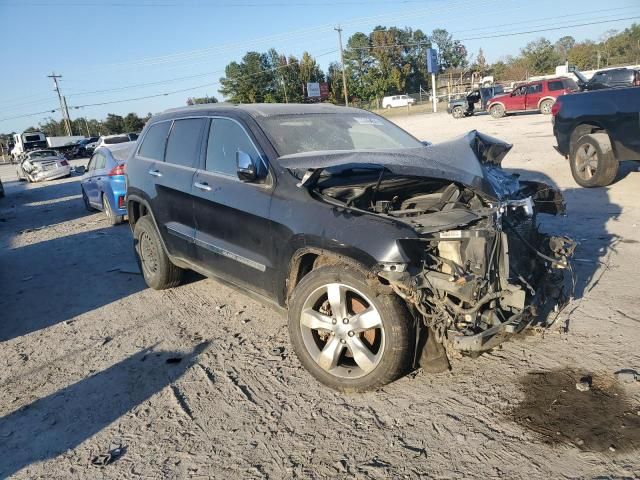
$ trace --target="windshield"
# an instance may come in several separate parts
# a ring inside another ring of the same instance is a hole
[[[424,147],[422,143],[409,134],[392,123],[378,116],[364,112],[356,113],[285,115],[279,115],[257,119],[280,156],[308,152],[334,150],[379,150]]]
[[[104,144],[115,144],[128,142],[130,141],[128,136],[124,135],[120,136],[107,138],[104,138]]]

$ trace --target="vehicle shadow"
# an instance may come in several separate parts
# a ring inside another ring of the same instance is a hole
[[[188,353],[166,351],[154,352],[152,348],[145,349],[125,359],[98,373],[92,375],[21,408],[0,419],[0,437],[2,441],[2,454],[0,458],[0,478],[6,478],[35,462],[54,458],[69,449],[73,449],[155,394],[182,377],[194,362],[197,356],[207,348],[207,342],[203,342]],[[96,455],[106,453],[110,447],[105,443],[103,451],[95,452]],[[125,452],[126,445],[122,445]]]
[[[609,232],[606,223],[622,214],[622,207],[612,202],[606,188],[583,188],[576,185],[576,187],[561,190],[567,205],[567,216],[556,216],[541,214],[537,217],[543,231],[554,234],[568,236],[578,243],[572,262],[572,267],[575,278],[575,285],[573,295],[574,299],[580,299],[597,285],[600,277],[607,267],[609,253],[616,248],[616,244],[619,240],[618,236]],[[507,172],[519,174],[522,179],[534,180],[545,183],[557,188],[556,184],[544,173],[537,171],[506,168]]]
[[[6,196],[0,204],[0,238],[7,238],[11,233],[15,234],[26,229],[35,229],[84,217],[93,214],[87,211],[82,200],[79,180],[73,180],[62,183],[38,185],[34,186],[15,181],[5,182]]]
[[[147,288],[141,275],[136,273],[137,267],[133,251],[130,230],[125,226],[96,229],[71,235],[67,235],[16,248],[6,248],[0,251],[0,284],[3,290],[0,299],[0,343],[59,323],[131,295]]]
[[[624,179],[632,173],[640,172],[640,162],[633,160],[628,160],[626,161],[620,161],[618,173],[612,185]]]

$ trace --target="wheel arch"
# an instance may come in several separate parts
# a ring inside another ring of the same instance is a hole
[[[303,247],[296,250],[290,259],[285,280],[284,297],[284,302],[286,306],[295,288],[304,277],[312,271],[322,266],[329,265],[341,265],[357,271],[362,274],[366,282],[374,286],[384,287],[384,285],[376,273],[376,262],[363,252],[354,259],[355,255],[346,255],[325,248],[315,247]]]
[[[499,105],[502,107],[505,114],[507,113],[507,109],[504,103],[500,101],[495,101],[488,104],[486,111],[490,112],[493,107],[497,105]]]
[[[589,121],[576,124],[572,129],[570,135],[570,139],[569,143],[570,147],[570,154],[572,150],[573,152],[573,147],[578,140],[583,136],[588,134],[599,133],[603,133],[607,135],[610,141],[614,154],[617,154],[615,147],[615,143],[607,130],[603,125],[596,121]]]
[[[155,227],[163,249],[169,258],[173,260],[173,258],[166,247],[163,236],[147,200],[135,194],[129,194],[127,197],[127,220],[133,233],[137,221],[144,216],[148,215]]]
[[[543,102],[550,100],[551,101],[554,103],[556,102],[556,97],[546,96],[540,99],[538,103],[538,109],[540,109]]]

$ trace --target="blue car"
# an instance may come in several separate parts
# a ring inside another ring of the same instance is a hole
[[[129,142],[96,149],[87,166],[81,181],[82,198],[88,211],[100,210],[105,212],[112,225],[122,223],[127,212],[125,200],[126,191],[125,172],[125,163],[129,155],[135,146],[136,142]]]

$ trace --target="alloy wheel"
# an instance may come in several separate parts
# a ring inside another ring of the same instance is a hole
[[[598,153],[595,147],[589,143],[585,143],[579,147],[576,153],[576,162],[577,172],[580,177],[585,180],[590,180],[595,174],[598,168]]]
[[[366,375],[375,369],[380,362],[384,353],[385,343],[385,334],[381,316],[374,304],[363,294],[350,286],[338,283],[331,283],[314,290],[304,302],[300,318],[300,327],[305,348],[314,361],[324,370],[339,378],[358,378]]]

